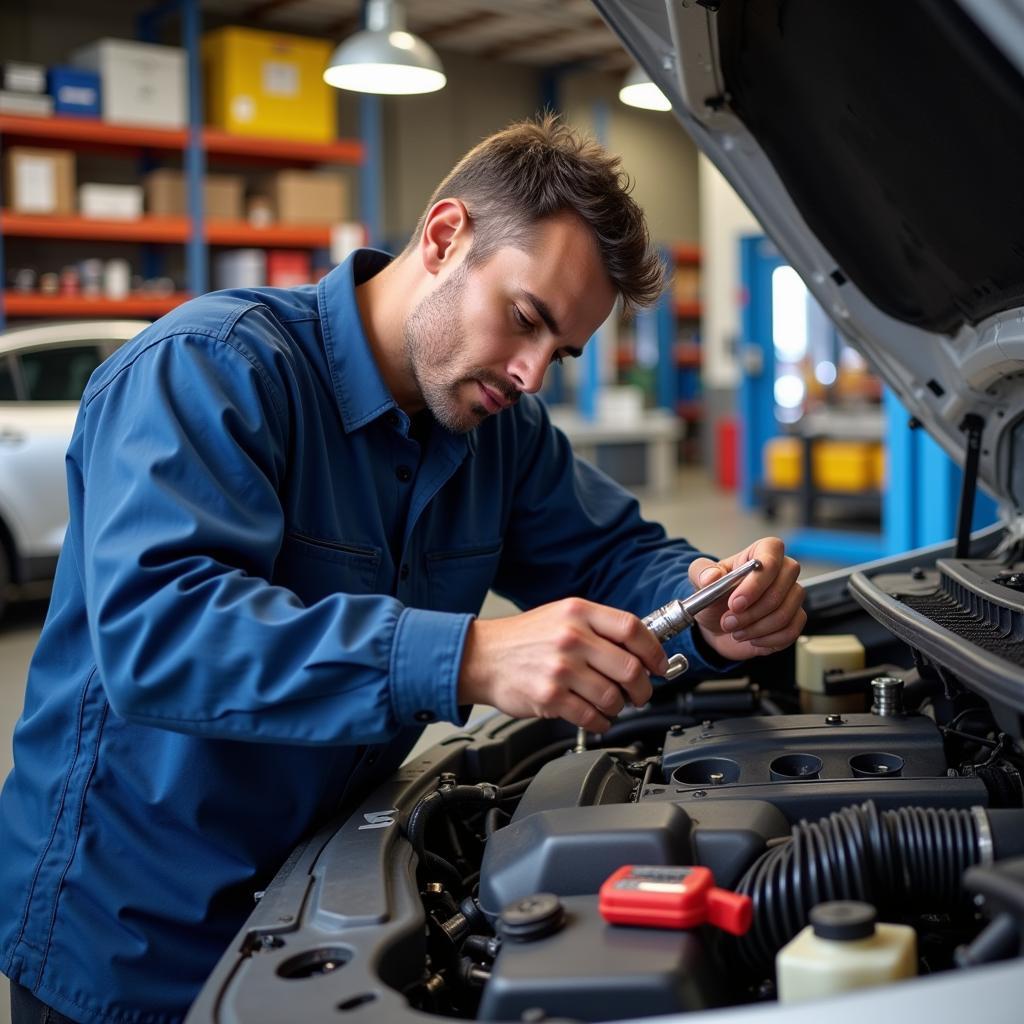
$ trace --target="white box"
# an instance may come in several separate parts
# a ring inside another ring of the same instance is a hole
[[[84,183],[79,186],[78,195],[79,213],[84,217],[90,218],[134,220],[142,217],[143,203],[143,188],[138,185],[121,185],[97,183]]]
[[[186,53],[181,48],[124,40],[105,38],[73,52],[71,56],[71,64],[98,72],[101,79],[102,118],[107,122],[177,128],[184,127],[187,121]]]
[[[53,115],[54,102],[53,97],[46,95],[38,95],[27,93],[4,90],[0,90],[0,113],[6,113],[19,115],[48,117]]]
[[[238,249],[220,253],[214,258],[214,281],[216,289],[260,287],[266,285],[266,252],[262,249]]]

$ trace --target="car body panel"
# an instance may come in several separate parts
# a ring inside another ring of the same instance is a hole
[[[64,458],[77,416],[78,400],[42,401],[24,400],[29,382],[22,363],[28,358],[82,346],[97,349],[96,360],[90,358],[66,379],[77,393],[84,386],[94,361],[102,360],[148,325],[146,321],[120,320],[59,323],[15,329],[0,334],[0,359],[14,360],[14,380],[21,393],[15,401],[0,401],[0,521],[13,547],[13,571],[19,583],[46,577],[55,566],[67,524],[68,504]]]

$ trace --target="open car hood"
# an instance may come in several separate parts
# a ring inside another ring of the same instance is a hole
[[[979,480],[999,501],[1007,519],[1024,512],[1024,4],[1017,0],[870,0],[845,4],[798,0],[595,0],[598,9],[670,101],[685,129],[735,188],[845,336],[954,460],[964,463],[965,416],[982,418]]]

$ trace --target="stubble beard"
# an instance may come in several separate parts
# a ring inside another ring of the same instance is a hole
[[[408,367],[430,412],[444,428],[453,433],[465,433],[479,425],[489,413],[481,403],[460,401],[460,393],[468,383],[471,388],[482,373],[459,377],[457,363],[458,355],[465,351],[465,333],[460,317],[467,270],[464,264],[437,291],[421,300],[407,319],[404,329],[405,353]]]

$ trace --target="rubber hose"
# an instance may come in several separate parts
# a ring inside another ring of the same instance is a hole
[[[405,834],[418,854],[423,855],[425,835],[428,822],[439,807],[449,804],[471,804],[475,803],[492,804],[500,797],[501,791],[496,787],[489,785],[479,786],[455,786],[431,792],[416,804],[409,816],[405,829]]]
[[[738,943],[740,954],[750,968],[769,972],[776,953],[806,925],[810,909],[819,902],[835,900],[860,900],[885,909],[886,913],[921,912],[954,909],[962,897],[961,879],[965,869],[979,861],[977,825],[969,809],[905,808],[880,813],[871,800],[859,806],[845,808],[816,822],[801,822],[793,827],[790,841],[768,850],[749,868],[736,890],[751,897],[755,908],[752,928]]]

